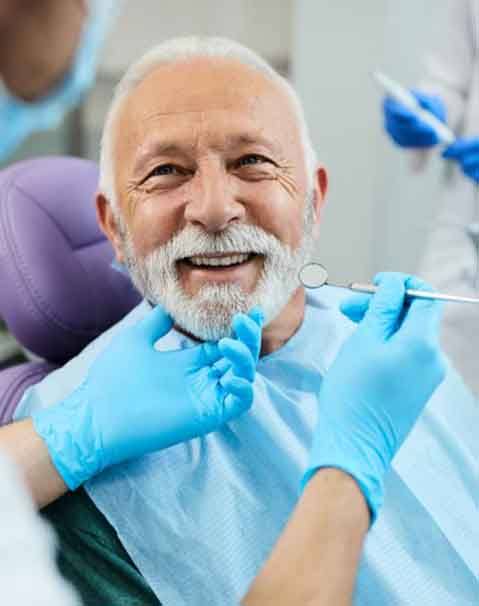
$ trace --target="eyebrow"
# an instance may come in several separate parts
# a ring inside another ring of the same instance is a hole
[[[188,144],[183,144],[175,140],[158,140],[146,145],[140,152],[135,160],[134,171],[140,170],[149,159],[156,156],[178,156],[191,154],[192,145]],[[252,145],[258,145],[263,147],[275,155],[279,155],[279,146],[276,142],[259,135],[248,133],[241,133],[226,136],[224,146],[213,146],[213,148],[222,151],[235,149],[239,147],[244,147]]]
[[[185,148],[176,142],[170,141],[161,141],[157,140],[141,148],[141,150],[135,160],[134,167],[135,172],[141,169],[146,162],[152,157],[164,155],[173,156],[185,155]]]
[[[257,134],[242,133],[235,135],[230,135],[226,137],[226,148],[229,149],[243,146],[254,145],[259,145],[267,149],[276,154],[279,153],[279,145],[274,141]]]

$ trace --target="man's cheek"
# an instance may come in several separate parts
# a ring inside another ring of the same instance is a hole
[[[129,232],[135,248],[136,254],[141,258],[145,258],[165,245],[170,241],[177,229],[177,223],[168,213],[152,212],[145,212],[145,206],[141,205],[130,219],[129,226]]]

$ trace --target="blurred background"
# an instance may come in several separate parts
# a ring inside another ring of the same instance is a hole
[[[96,84],[81,106],[69,114],[57,130],[36,134],[29,139],[9,162],[25,157],[48,154],[71,154],[97,160],[101,128],[114,86],[128,65],[154,44],[172,36],[194,34],[219,35],[233,38],[259,52],[294,83],[303,101],[314,144],[330,175],[330,191],[321,229],[316,258],[326,265],[332,279],[352,281],[369,280],[377,270],[415,271],[435,209],[438,162],[430,162],[427,174],[417,179],[411,178],[406,155],[388,142],[382,128],[381,93],[370,76],[372,70],[381,69],[406,86],[413,86],[420,76],[422,51],[436,28],[441,28],[440,3],[436,0],[412,0],[369,0],[365,2],[314,0],[200,0],[140,0],[136,2],[125,2],[103,52]],[[4,336],[0,341],[0,360],[11,353],[15,345]]]

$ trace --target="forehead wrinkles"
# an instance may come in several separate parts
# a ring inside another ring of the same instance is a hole
[[[209,151],[220,153],[227,153],[253,146],[265,153],[272,153],[278,161],[289,155],[287,151],[294,138],[290,128],[281,136],[274,127],[275,121],[268,123],[256,116],[246,115],[240,112],[211,111],[177,113],[173,116],[162,114],[151,114],[148,120],[136,121],[131,130],[131,135],[134,145],[129,146],[133,153],[131,159],[136,167],[154,156],[182,153],[197,155]]]
[[[138,124],[136,130],[136,135],[140,143],[137,147],[137,157],[150,150],[167,153],[177,147],[189,151],[200,148],[210,148],[221,153],[250,145],[258,145],[266,147],[277,154],[281,153],[281,144],[274,130],[266,127],[263,121],[251,119],[250,117],[231,113],[232,112],[199,112],[175,115],[174,120],[170,120],[168,115],[154,115],[142,125]]]

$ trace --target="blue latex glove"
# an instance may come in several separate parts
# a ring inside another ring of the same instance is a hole
[[[409,148],[426,148],[431,147],[439,143],[439,139],[434,130],[425,123],[416,117],[404,106],[391,98],[386,97],[383,102],[384,125],[385,129],[395,143],[402,147]],[[412,90],[412,93],[423,108],[428,110],[444,123],[446,122],[446,109],[444,103],[439,97],[422,93],[418,91]]]
[[[319,414],[308,467],[303,482],[303,487],[318,468],[329,467],[339,468],[351,475],[358,483],[370,508],[372,523],[383,501],[383,480],[392,459],[410,431],[434,391],[444,378],[445,368],[438,344],[438,337],[441,303],[417,299],[404,304],[405,288],[428,289],[427,285],[416,278],[391,273],[378,275],[375,281],[380,287],[375,295],[358,295],[343,303],[340,310],[354,321],[360,321],[358,328],[343,346],[325,377],[319,393]]]
[[[448,146],[442,154],[444,158],[454,160],[458,162],[464,174],[475,182],[479,184],[479,138],[475,137],[476,138],[461,139],[457,139],[452,145]]]
[[[171,330],[172,320],[160,307],[156,307],[142,321],[118,334],[94,362],[82,384],[66,399],[49,408],[36,412],[33,416],[34,428],[46,443],[54,465],[69,488],[74,489],[109,466],[209,433],[248,410],[253,403],[253,384],[261,343],[262,312],[256,307],[249,315],[237,314],[233,321],[234,338],[223,338],[217,343],[208,342],[183,350],[161,352],[154,348],[155,342]]]

